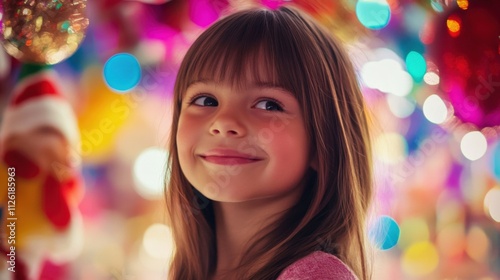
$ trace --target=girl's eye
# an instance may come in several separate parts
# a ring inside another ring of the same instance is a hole
[[[283,110],[283,108],[277,102],[270,100],[262,100],[257,103],[255,107],[257,108],[266,110],[271,111],[278,111],[282,112]]]
[[[218,104],[217,100],[211,97],[207,96],[197,96],[199,97],[194,97],[190,103],[193,104],[200,106],[218,106]]]

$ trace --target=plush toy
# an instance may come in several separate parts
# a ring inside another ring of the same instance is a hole
[[[77,206],[83,195],[83,186],[79,166],[79,144],[80,138],[75,115],[72,107],[63,93],[55,71],[44,66],[24,65],[21,74],[12,93],[10,102],[2,115],[0,132],[0,204],[2,240],[0,246],[2,252],[0,256],[1,279],[38,279],[43,262],[48,260],[54,263],[64,263],[76,257],[83,247],[83,232],[82,221]]]

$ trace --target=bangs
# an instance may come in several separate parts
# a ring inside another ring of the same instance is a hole
[[[263,9],[255,9],[250,12],[236,13],[220,20],[204,32],[195,42],[187,53],[178,75],[179,88],[176,92],[180,100],[190,84],[201,81],[212,81],[216,83],[226,82],[234,88],[239,89],[243,88],[247,82],[264,83],[283,88],[291,92],[297,97],[298,91],[303,87],[299,85],[301,78],[297,77],[301,72],[297,44],[294,40],[290,26],[286,21],[283,16],[271,11]]]

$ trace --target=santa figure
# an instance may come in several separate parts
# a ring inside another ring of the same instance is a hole
[[[0,279],[39,279],[42,265],[47,260],[57,264],[65,263],[78,256],[83,246],[83,230],[81,217],[77,207],[83,195],[83,186],[79,166],[79,145],[80,137],[74,110],[61,89],[56,73],[45,66],[24,65],[18,82],[13,90],[9,104],[1,115],[0,132],[0,202],[1,230],[2,236],[0,246]]]

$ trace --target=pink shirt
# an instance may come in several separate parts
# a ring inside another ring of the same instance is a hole
[[[282,271],[277,280],[331,280],[335,279],[342,280],[356,280],[358,279],[351,270],[351,269],[335,256],[325,252],[320,251],[316,251],[293,263]]]

